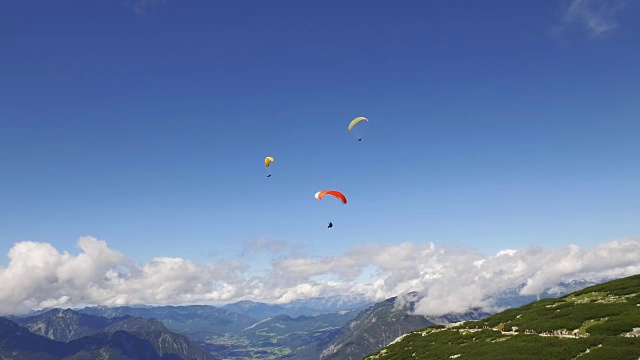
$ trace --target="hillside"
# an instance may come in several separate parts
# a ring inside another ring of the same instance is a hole
[[[121,316],[130,315],[158,319],[168,328],[188,336],[193,342],[208,350],[217,356],[227,359],[273,359],[283,356],[308,359],[318,359],[320,350],[314,347],[312,351],[304,353],[303,357],[298,357],[298,353],[306,346],[314,345],[355,317],[359,311],[355,309],[312,316],[301,316],[294,318],[287,315],[277,315],[260,320],[225,309],[211,306],[162,306],[160,307],[118,307],[114,308],[98,307],[89,307],[79,310],[81,313],[108,316]],[[243,302],[233,306],[244,306],[249,309],[273,310],[279,307],[259,303]]]
[[[362,295],[334,295],[334,296],[300,299],[284,304],[269,304],[245,300],[225,305],[221,307],[236,313],[250,316],[258,320],[262,320],[268,318],[280,315],[287,315],[293,318],[301,316],[313,316],[322,314],[337,313],[344,310],[359,309],[363,309],[373,304]]]
[[[88,307],[76,310],[82,313],[108,317],[115,317],[127,315],[145,318],[153,318],[159,320],[169,329],[186,335],[193,339],[199,339],[211,336],[223,336],[228,333],[236,333],[255,322],[255,319],[244,314],[239,314],[229,310],[207,305],[190,305],[186,306],[133,307],[126,306],[109,308],[110,307]]]
[[[450,315],[439,317],[427,317],[408,314],[408,310],[414,305],[413,301],[407,302],[404,307],[396,307],[396,296],[376,304],[359,313],[357,317],[316,345],[321,351],[321,359],[332,360],[363,359],[362,357],[384,346],[402,334],[435,324],[444,324],[456,321],[478,319],[485,317],[489,314],[474,312],[470,312],[466,314]]]
[[[287,308],[280,305],[275,305],[246,300],[224,305],[222,308],[226,309],[239,314],[247,315],[257,320],[261,320],[278,315],[285,314],[292,316],[296,316],[295,315],[287,313]],[[306,308],[307,312],[299,314],[297,315],[308,315],[312,310]]]
[[[367,360],[416,359],[549,359],[577,359],[583,360],[596,359],[637,360],[640,356],[640,274],[586,288],[557,299],[544,299],[522,307],[508,310],[479,321],[467,322],[451,327],[437,326],[406,334],[390,345],[366,358]]]
[[[43,313],[22,318],[18,316],[12,320],[34,333],[56,341],[67,342],[100,332],[107,332],[111,333],[120,330],[131,332],[134,331],[155,332],[167,332],[169,331],[160,321],[153,319],[136,318],[128,315],[120,317],[110,318],[80,313],[69,309],[53,309]]]
[[[32,333],[27,329],[8,319],[0,317],[0,359],[48,360],[59,359],[71,354],[65,343],[57,342],[41,336]]]
[[[339,328],[357,315],[358,310],[346,310],[337,313],[323,314],[312,316],[301,316],[294,318],[287,315],[279,315],[258,321],[244,328],[241,332],[218,337],[210,336],[198,342],[201,346],[215,354],[226,359],[273,359],[284,358],[307,359],[318,359],[319,351],[310,354],[301,353],[301,349],[311,344],[315,344]]]
[[[328,313],[357,308],[358,309],[363,309],[373,304],[373,302],[362,294],[354,294],[350,295],[336,295],[324,297],[319,297],[300,299],[282,305],[288,308],[293,308],[300,307],[313,309],[320,313]]]
[[[101,332],[86,336],[67,342],[54,341],[43,336],[35,334],[14,322],[4,318],[0,318],[0,359],[39,360],[88,360],[99,359],[122,360],[172,360],[191,359],[196,360],[215,359],[213,355],[195,346],[184,336],[169,332],[147,331],[136,331],[130,332],[119,330],[111,333],[107,332]]]

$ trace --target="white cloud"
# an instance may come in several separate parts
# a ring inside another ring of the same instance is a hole
[[[495,305],[495,295],[509,288],[515,288],[522,284],[527,284],[520,290],[520,295],[536,295],[553,288],[560,282],[576,279],[586,279],[594,281],[632,275],[640,273],[640,239],[630,239],[606,243],[594,248],[586,248],[573,245],[560,249],[532,248],[518,250],[507,255],[503,251],[492,257],[486,257],[479,267],[474,263],[472,255],[466,260],[456,261],[456,266],[446,266],[440,278],[425,280],[420,283],[424,297],[416,305],[416,312],[429,315],[441,315],[451,312],[464,311],[475,307],[490,308]],[[453,253],[444,256],[452,257],[457,255]]]
[[[144,264],[135,264],[119,252],[108,247],[106,242],[90,237],[81,237],[78,242],[80,253],[76,255],[58,251],[49,243],[27,241],[14,244],[8,253],[9,262],[6,268],[0,268],[0,310],[4,314],[17,314],[33,308],[96,304],[109,306],[143,304],[185,304],[227,302],[247,299],[266,302],[285,303],[299,298],[354,293],[364,293],[376,301],[415,290],[421,297],[415,307],[416,313],[435,316],[477,308],[493,309],[497,293],[521,286],[521,295],[535,295],[545,291],[554,291],[560,282],[581,279],[596,281],[640,273],[640,238],[613,241],[591,248],[572,245],[558,249],[536,247],[501,251],[491,257],[474,251],[442,248],[430,243],[406,242],[394,245],[377,245],[359,246],[342,255],[313,258],[295,254],[274,259],[270,270],[263,276],[250,275],[249,266],[236,259],[225,263],[200,265],[183,258],[157,257]],[[360,273],[375,267],[376,280],[368,283],[358,281]],[[258,243],[260,249],[265,243]]]
[[[623,0],[572,0],[563,15],[561,30],[571,26],[578,26],[584,29],[592,36],[599,36],[615,29],[618,25],[615,17],[622,9],[624,5]]]

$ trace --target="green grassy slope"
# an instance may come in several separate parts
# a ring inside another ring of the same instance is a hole
[[[431,327],[407,334],[400,340],[369,356],[366,360],[417,359],[570,359],[582,360],[597,359],[636,360],[640,358],[640,274],[586,288],[557,299],[544,299],[522,307],[508,310],[479,321],[473,321],[450,327]]]

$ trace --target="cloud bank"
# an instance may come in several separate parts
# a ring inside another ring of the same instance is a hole
[[[572,245],[558,249],[536,247],[501,251],[491,257],[474,251],[443,248],[432,243],[420,244],[406,242],[394,245],[377,245],[359,246],[340,256],[313,258],[294,253],[274,259],[270,270],[264,276],[249,275],[250,266],[241,260],[232,260],[225,263],[199,265],[184,258],[157,257],[144,264],[136,264],[114,249],[109,248],[106,242],[89,236],[78,239],[79,255],[61,252],[48,243],[27,241],[16,243],[7,253],[9,260],[7,267],[0,269],[0,307],[2,314],[20,314],[33,308],[90,305],[112,306],[144,304],[184,304],[229,302],[247,299],[275,303],[284,303],[300,298],[340,294],[361,293],[376,301],[411,291],[417,291],[422,297],[415,306],[415,313],[434,316],[465,311],[474,308],[493,309],[496,295],[506,290],[520,287],[520,295],[535,295],[555,288],[560,282],[581,279],[592,281],[622,277],[640,273],[640,239],[627,239],[612,241],[591,248]],[[275,248],[279,251],[284,244],[261,241],[249,245],[252,250]],[[372,269],[373,279],[362,281],[363,273]]]

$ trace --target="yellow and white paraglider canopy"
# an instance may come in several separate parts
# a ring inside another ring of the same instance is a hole
[[[267,173],[267,177],[271,177],[272,175],[270,165],[273,161],[274,163],[274,158],[270,156],[266,156],[264,161],[265,167]]]
[[[352,131],[357,124],[363,121],[369,122],[369,120],[365,117],[356,117],[356,118],[352,120],[349,124],[348,129],[349,132],[352,132]],[[363,139],[362,138],[359,133],[358,129],[355,129],[357,130],[353,132],[355,136],[357,137],[358,141],[360,141]]]
[[[351,121],[348,127],[348,131],[351,132],[354,126],[360,122],[363,121],[370,121],[365,117],[357,117]]]

